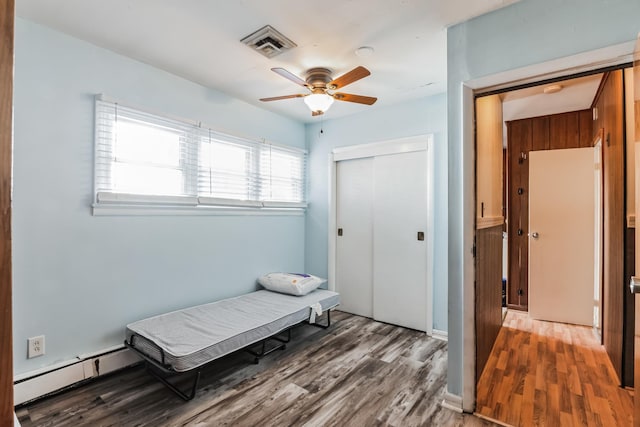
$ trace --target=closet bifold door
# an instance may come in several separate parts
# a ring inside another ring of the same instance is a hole
[[[367,317],[373,317],[372,299],[373,265],[373,222],[372,209],[374,185],[373,180],[373,158],[364,158],[360,159],[339,161],[336,166],[336,175],[337,191],[336,196],[337,214],[336,223],[337,227],[336,246],[336,291],[340,293],[341,299],[340,310],[350,313]]]
[[[373,228],[374,232],[373,247],[373,317],[377,320],[422,331],[427,330],[427,247],[424,234],[432,231],[427,229],[427,155],[425,150],[406,153],[378,156],[374,159],[374,177]]]

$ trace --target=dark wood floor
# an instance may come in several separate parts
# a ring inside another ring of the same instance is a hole
[[[252,365],[250,356],[239,353],[219,360],[210,365],[204,373],[195,400],[185,403],[148,375],[142,367],[128,369],[55,396],[44,399],[18,409],[17,414],[23,427],[46,426],[293,426],[301,425],[318,426],[486,426],[491,424],[472,416],[455,413],[440,406],[446,382],[447,346],[445,342],[429,338],[426,334],[335,311],[331,328],[323,330],[308,326],[297,327],[293,332],[294,340],[285,351],[269,355],[257,365]]]
[[[591,327],[548,322],[530,319],[527,313],[510,310],[496,341],[486,366],[478,382],[476,411],[480,414],[516,426],[633,426],[633,400],[631,392],[621,388],[610,360]]]

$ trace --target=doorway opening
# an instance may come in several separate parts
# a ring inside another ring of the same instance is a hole
[[[625,259],[633,249],[633,239],[629,237],[630,213],[624,208],[629,199],[625,157],[629,156],[625,143],[625,91],[625,64],[614,69],[600,70],[558,80],[480,94],[476,98],[476,259],[475,307],[477,410],[484,415],[517,424],[528,421],[501,413],[511,404],[521,409],[524,389],[528,383],[523,372],[535,372],[539,366],[518,365],[526,356],[522,347],[529,348],[535,336],[545,337],[547,326],[561,337],[571,337],[575,327],[556,322],[586,325],[592,336],[595,351],[603,344],[602,351],[611,367],[611,380],[616,388],[619,384],[633,385],[633,325],[625,324],[625,314],[634,308],[622,292],[623,278],[627,273]],[[496,372],[497,357],[503,366],[521,370],[519,377],[503,379]],[[576,192],[586,196],[590,204],[573,205]],[[578,171],[577,154],[582,153],[582,177],[576,181]],[[505,298],[496,299],[496,287],[504,288]],[[552,348],[562,352],[561,339],[553,341]],[[497,390],[513,401],[496,399]],[[554,209],[563,202],[569,202],[564,211]],[[505,305],[511,310],[503,327]],[[497,220],[486,220],[497,212],[502,213]],[[503,233],[499,243],[495,231],[501,228]],[[543,369],[563,370],[562,366],[548,366]],[[563,390],[556,380],[555,391]],[[510,337],[505,349],[505,334]],[[573,236],[566,233],[575,227]],[[504,381],[515,383],[505,387]]]

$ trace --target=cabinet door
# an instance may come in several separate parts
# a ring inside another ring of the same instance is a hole
[[[426,151],[377,156],[374,161],[373,248],[373,317],[377,320],[423,331],[427,330],[427,237],[431,230],[427,230],[427,177],[427,158]],[[422,232],[422,241],[418,234]]]
[[[336,196],[337,208],[337,225],[339,232],[337,237],[336,254],[336,291],[340,293],[341,301],[340,310],[354,314],[369,317],[373,316],[372,302],[373,240],[373,224],[372,211],[373,189],[373,158],[358,159],[341,161],[337,163],[337,192]]]

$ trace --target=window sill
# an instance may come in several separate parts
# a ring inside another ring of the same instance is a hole
[[[305,212],[304,208],[233,207],[223,206],[206,206],[200,205],[196,206],[164,205],[151,205],[108,203],[109,204],[95,203],[92,206],[92,215],[95,216],[304,216]]]

